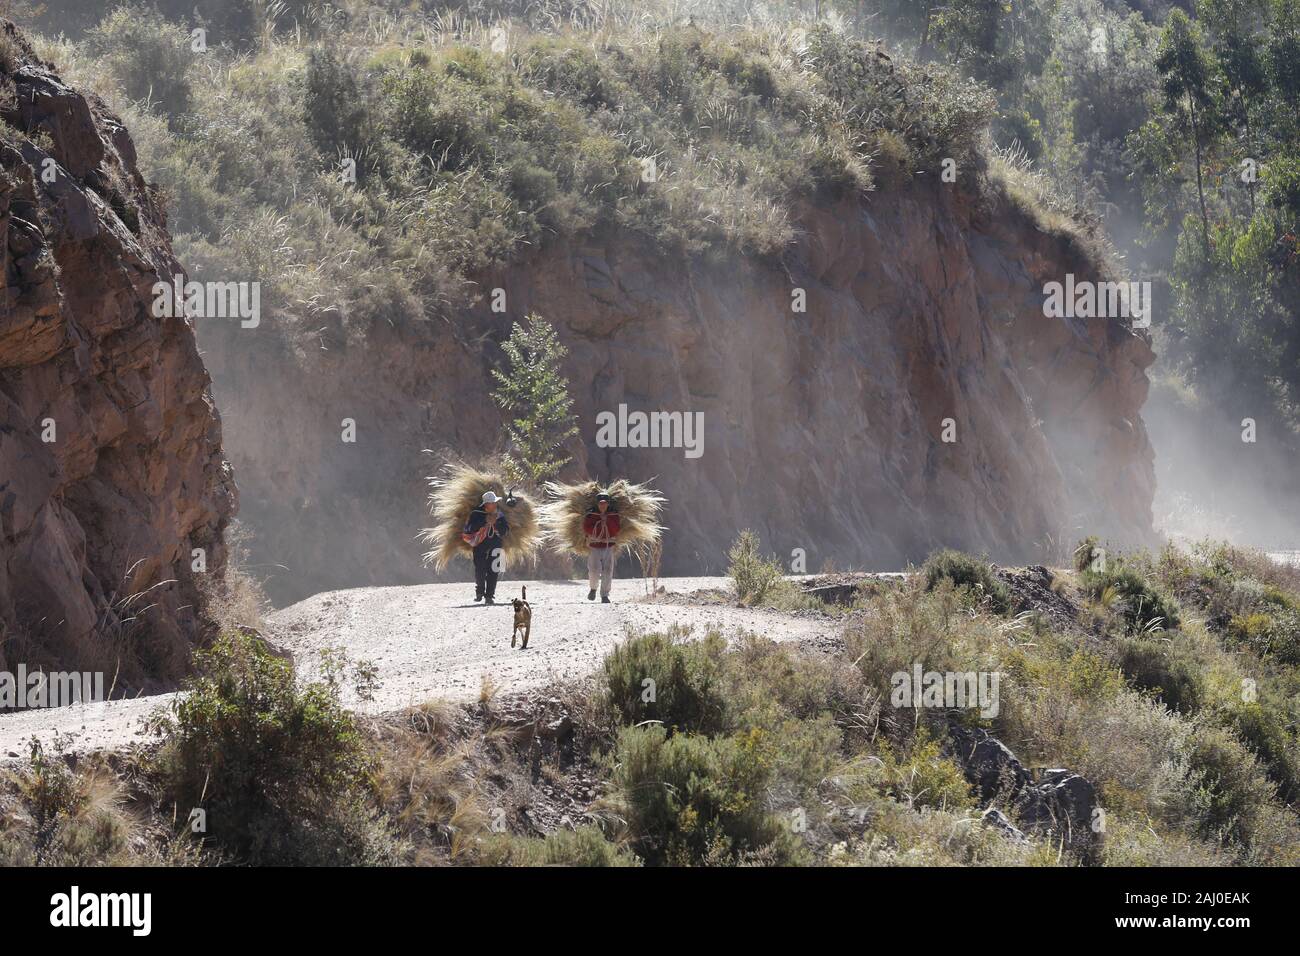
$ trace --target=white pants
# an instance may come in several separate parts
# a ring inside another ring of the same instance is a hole
[[[612,584],[613,572],[617,549],[613,547],[606,548],[591,548],[588,555],[589,589],[595,591],[599,580],[601,591],[601,595],[605,597],[609,596]]]

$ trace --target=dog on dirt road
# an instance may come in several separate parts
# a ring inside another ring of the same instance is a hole
[[[522,636],[522,642],[521,649],[527,649],[531,626],[531,608],[526,599],[526,586],[522,586],[521,591],[521,598],[512,599],[513,613],[513,628],[511,646],[515,648],[517,639]]]

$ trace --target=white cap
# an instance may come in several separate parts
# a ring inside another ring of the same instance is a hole
[[[482,499],[482,503],[495,503],[500,500],[496,494],[490,490],[484,493]]]

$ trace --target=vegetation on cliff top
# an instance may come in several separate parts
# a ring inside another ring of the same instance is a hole
[[[163,187],[178,254],[197,278],[261,280],[263,308],[295,344],[343,342],[380,321],[397,322],[444,313],[474,296],[473,274],[555,237],[612,228],[642,236],[664,254],[779,256],[793,239],[800,202],[939,176],[941,160],[952,157],[966,188],[977,189],[988,163],[979,146],[996,108],[990,91],[937,64],[917,65],[824,24],[794,31],[783,24],[712,32],[689,24],[534,31],[525,22],[478,20],[463,16],[360,18],[290,35],[268,30],[250,37],[209,29],[207,54],[194,55],[187,28],[149,8],[121,6],[76,40],[47,40],[42,48],[72,83],[98,92],[125,115],[147,176]]]

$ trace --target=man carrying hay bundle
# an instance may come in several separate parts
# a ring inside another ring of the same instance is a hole
[[[504,553],[503,544],[509,532],[509,523],[497,507],[501,499],[490,490],[483,494],[480,507],[473,510],[462,531],[462,540],[471,547],[475,577],[475,602],[483,600],[487,606],[494,604],[494,597],[499,574],[499,559]]]
[[[543,525],[556,547],[587,555],[589,578],[588,600],[594,600],[599,587],[602,603],[609,603],[615,562],[620,551],[625,549],[638,551],[650,548],[658,541],[663,530],[658,521],[664,498],[646,485],[639,485],[621,479],[603,489],[594,481],[571,485],[550,482],[545,487],[552,500],[543,509]]]
[[[500,572],[509,564],[534,553],[541,537],[537,513],[528,500],[509,491],[501,477],[464,464],[447,466],[442,475],[429,479],[432,490],[429,499],[436,526],[422,530],[420,538],[435,547],[423,556],[425,564],[431,564],[440,572],[458,553],[472,559],[475,577],[475,601],[493,605]]]
[[[611,500],[609,494],[597,494],[595,507],[586,514],[583,521],[583,530],[588,546],[589,592],[586,599],[595,600],[598,580],[600,585],[602,603],[610,603],[609,595],[612,587],[613,568],[617,552],[616,542],[620,529],[620,518],[617,510],[611,510]]]

